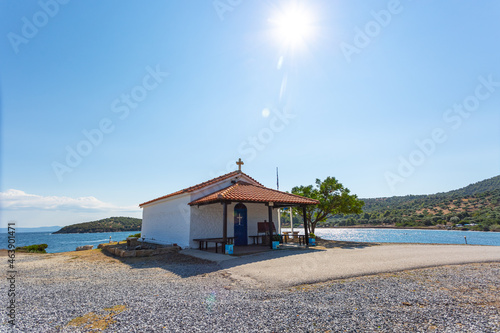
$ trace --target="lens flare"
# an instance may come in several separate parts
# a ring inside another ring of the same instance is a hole
[[[312,34],[312,21],[309,12],[305,9],[297,6],[293,6],[278,13],[275,18],[269,21],[275,26],[276,30],[277,38],[289,46],[296,46],[306,41],[308,37]]]

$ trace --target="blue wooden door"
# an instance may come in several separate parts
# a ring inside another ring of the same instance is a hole
[[[235,240],[234,245],[248,245],[247,226],[247,209],[245,205],[240,203],[235,206],[234,211],[234,232]]]

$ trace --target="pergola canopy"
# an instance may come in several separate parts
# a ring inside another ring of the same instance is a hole
[[[239,181],[225,188],[188,203],[192,206],[197,204],[198,206],[220,202],[238,202],[261,203],[273,203],[273,206],[277,207],[282,206],[296,206],[315,205],[319,204],[320,201],[284,192],[249,183],[243,181]]]

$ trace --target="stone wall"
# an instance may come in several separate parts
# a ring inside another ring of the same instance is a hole
[[[105,243],[103,244],[99,244],[98,248],[102,249],[107,252],[115,256],[120,257],[147,257],[151,256],[164,254],[168,253],[177,252],[180,250],[180,246],[162,246],[154,245],[155,248],[143,249],[129,249],[126,244],[109,244]]]

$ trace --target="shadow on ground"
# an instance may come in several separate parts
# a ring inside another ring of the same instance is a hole
[[[150,257],[141,257],[125,258],[117,257],[105,251],[99,250],[92,250],[66,253],[67,254],[86,261],[110,262],[118,262],[126,265],[133,269],[141,269],[158,268],[169,272],[181,278],[187,278],[215,272],[234,267],[269,260],[277,259],[292,256],[297,256],[297,260],[300,260],[300,255],[321,251],[334,248],[345,249],[351,249],[362,248],[379,245],[374,243],[333,241],[318,239],[318,246],[307,248],[302,247],[260,251],[257,253],[241,254],[229,260],[218,263],[174,252]]]
[[[294,248],[288,248],[278,251],[272,250],[255,254],[241,256],[237,259],[233,260],[224,261],[220,263],[221,268],[226,269],[232,268],[237,266],[249,264],[261,261],[283,258],[283,257],[296,256],[297,260],[300,260],[300,256],[305,254],[323,251],[330,249],[336,248],[349,250],[350,249],[360,249],[362,248],[380,245],[379,243],[370,243],[356,242],[338,241],[324,240],[317,238],[317,246],[306,248],[302,247]]]
[[[141,257],[125,258],[117,257],[105,251],[101,251],[102,255],[120,262],[128,266],[133,269],[140,269],[159,268],[170,272],[179,277],[184,278],[215,272],[221,269],[217,263],[181,254],[176,252],[159,255],[148,257]]]

